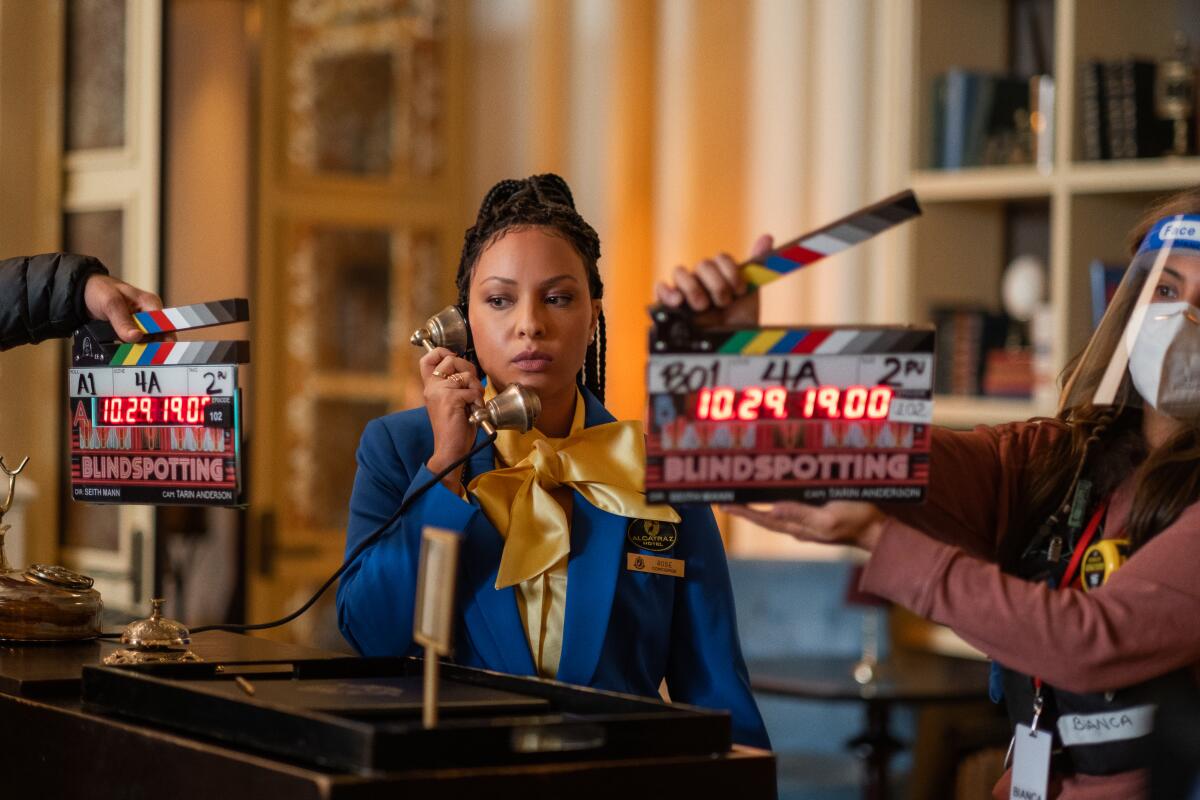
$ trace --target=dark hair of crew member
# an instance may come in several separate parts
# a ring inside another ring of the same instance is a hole
[[[1024,513],[1018,510],[998,556],[1005,569],[1016,567],[1022,552],[1042,523],[1053,514],[1062,522],[1074,476],[1080,471],[1093,482],[1092,498],[1106,497],[1133,471],[1136,490],[1125,530],[1133,552],[1175,521],[1188,506],[1200,500],[1200,427],[1189,419],[1166,443],[1150,452],[1141,432],[1142,412],[1128,374],[1118,390],[1116,407],[1096,407],[1087,402],[1063,410],[1058,417],[1069,425],[1069,432],[1033,458],[1025,472]],[[1179,214],[1200,215],[1200,186],[1171,195],[1149,209],[1129,233],[1128,246],[1132,256],[1158,219]],[[1074,377],[1079,386],[1075,396],[1092,396],[1102,376],[1095,372]],[[1072,375],[1084,356],[1082,351],[1064,369],[1062,378]],[[1126,320],[1133,307],[1115,310]]]
[[[576,211],[572,194],[565,180],[556,174],[549,173],[518,180],[509,178],[498,183],[484,196],[475,222],[466,232],[456,278],[459,306],[466,317],[472,276],[479,257],[490,245],[509,232],[532,228],[544,228],[566,240],[580,256],[584,266],[591,300],[603,298],[603,286],[599,272],[600,240],[594,229]],[[577,380],[603,403],[605,394],[606,327],[604,313],[600,312],[596,337],[588,346]],[[474,351],[470,350],[464,356],[479,369]]]

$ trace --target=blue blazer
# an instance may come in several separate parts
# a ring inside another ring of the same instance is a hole
[[[767,733],[752,695],[737,632],[732,591],[723,545],[709,507],[685,507],[674,551],[655,553],[640,549],[626,538],[629,519],[597,509],[575,492],[562,649],[557,679],[567,683],[655,697],[664,677],[672,700],[731,711],[734,741],[768,749]],[[456,663],[520,675],[537,674],[518,609],[515,588],[494,589],[504,541],[473,497],[466,502],[439,482],[419,497],[392,529],[361,555],[342,577],[337,592],[338,625],[344,637],[362,655],[378,656],[420,653],[411,636],[421,531],[427,524],[462,533],[455,645]],[[424,407],[373,419],[364,431],[357,454],[358,469],[351,498],[347,553],[393,513],[409,492],[433,478],[425,463],[433,451],[433,433]],[[685,578],[627,570],[625,556],[630,552],[685,560]],[[495,448],[487,446],[467,463],[463,481],[494,468]],[[615,419],[584,389],[586,427]]]

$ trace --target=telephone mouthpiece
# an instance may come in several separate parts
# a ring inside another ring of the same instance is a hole
[[[486,403],[484,407],[476,410],[472,415],[472,420],[481,426],[489,435],[500,429],[512,429],[524,432],[531,430],[541,410],[540,398],[531,390],[519,384],[513,383]]]

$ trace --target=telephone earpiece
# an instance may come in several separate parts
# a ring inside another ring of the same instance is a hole
[[[423,346],[428,353],[437,347],[443,347],[461,356],[467,351],[470,341],[469,327],[462,311],[457,305],[451,305],[429,318],[423,327],[413,333],[410,340],[413,345]]]
[[[526,433],[532,428],[541,410],[540,398],[532,391],[515,382],[481,406],[474,406],[469,413],[470,422],[480,426],[490,437],[499,429],[515,429]],[[428,353],[438,347],[443,347],[459,355],[467,351],[470,341],[469,328],[462,310],[457,305],[451,305],[429,318],[423,327],[413,333],[410,340],[414,346],[423,346]]]

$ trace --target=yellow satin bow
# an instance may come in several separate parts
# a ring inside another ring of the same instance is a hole
[[[496,581],[496,589],[516,585],[544,573],[570,552],[569,524],[564,511],[548,490],[566,486],[574,489],[589,503],[609,513],[631,518],[678,522],[681,517],[668,505],[648,505],[641,490],[645,462],[642,423],[635,421],[619,421],[584,428],[584,398],[578,395],[572,429],[566,438],[551,439],[535,429],[525,434],[511,430],[499,430],[495,446],[505,466],[475,477],[467,488],[478,498],[486,516],[506,540]],[[494,395],[489,382],[487,395]]]

